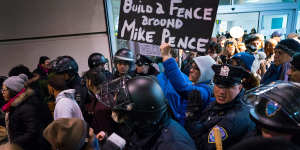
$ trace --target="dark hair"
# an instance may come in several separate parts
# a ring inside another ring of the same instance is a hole
[[[56,90],[61,91],[68,89],[67,84],[65,80],[63,75],[51,73],[48,77],[48,84]]]
[[[206,49],[213,51],[213,53],[215,53],[219,54],[222,50],[222,49],[220,44],[213,41],[209,41],[209,43],[207,45],[208,48]]]
[[[178,57],[178,49],[172,48],[170,52],[172,57],[174,58]]]
[[[84,74],[85,78],[86,79],[91,80],[91,83],[95,86],[97,86],[101,84],[105,81],[106,81],[106,77],[104,71],[103,73],[103,69],[99,68],[94,68],[92,69],[91,69]]]
[[[41,56],[39,59],[39,64],[44,64],[46,60],[49,60],[50,58],[46,56]]]
[[[28,79],[30,79],[34,76],[33,75],[30,71],[29,68],[21,64],[19,65],[18,65],[14,67],[9,71],[8,75],[9,77],[13,76],[17,76],[21,74],[23,74],[27,75]]]

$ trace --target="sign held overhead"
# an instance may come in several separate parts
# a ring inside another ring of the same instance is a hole
[[[191,50],[203,52],[206,50],[205,47],[211,36],[217,11],[219,0],[121,0],[120,14],[119,19],[118,34],[118,38],[128,40],[159,45],[162,43],[168,43],[173,47],[174,47],[186,50]]]

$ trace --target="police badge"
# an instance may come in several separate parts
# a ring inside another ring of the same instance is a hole
[[[227,77],[229,75],[229,71],[230,71],[229,67],[225,65],[226,66],[222,66],[222,67],[219,74],[221,76]]]

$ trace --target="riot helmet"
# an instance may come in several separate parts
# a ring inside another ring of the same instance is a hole
[[[125,115],[131,123],[137,126],[141,124],[155,125],[158,124],[167,110],[167,101],[165,100],[163,92],[159,84],[152,77],[146,76],[140,76],[127,80],[123,87],[121,87],[115,97],[115,103],[112,107],[113,112],[121,112],[120,115]]]
[[[53,72],[57,74],[60,74],[67,73],[72,76],[78,73],[78,65],[74,58],[73,58],[70,56],[60,56],[58,57],[50,63],[51,68],[51,72]]]
[[[125,61],[131,63],[132,63],[136,60],[134,60],[134,55],[132,51],[128,49],[124,48],[120,49],[116,52],[116,53],[114,57],[114,63],[117,63],[121,61]]]
[[[88,59],[88,64],[89,68],[94,68],[100,65],[104,65],[109,61],[102,55],[104,54],[98,53],[94,53],[90,55]]]
[[[257,88],[251,90],[246,93],[244,101],[251,106],[250,113],[250,118],[260,127],[274,131],[282,133],[300,133],[300,83],[291,82],[277,81],[266,85],[264,85]]]

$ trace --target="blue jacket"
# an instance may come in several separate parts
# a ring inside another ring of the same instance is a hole
[[[278,80],[282,80],[287,81],[288,79],[288,77],[287,72],[290,67],[290,63],[286,63],[278,66],[276,66],[273,62],[263,77],[261,81],[261,84],[268,84],[274,81]]]
[[[183,99],[177,92],[174,88],[171,83],[167,78],[164,72],[161,72],[161,73],[157,75],[157,79],[164,93],[165,97],[168,101],[168,103],[172,111],[173,115],[178,122],[182,125],[184,125],[185,112],[186,100]]]
[[[201,96],[200,96],[203,103],[202,109],[204,108],[210,103],[216,99],[214,97],[213,99],[213,94],[212,90],[207,84],[203,83],[199,83],[194,85],[189,79],[188,81],[188,77],[182,73],[179,69],[175,60],[176,59],[170,58],[172,59],[169,59],[163,63],[165,70],[165,74],[167,78],[171,83],[175,89],[180,95],[182,97],[186,99],[188,96],[189,92],[194,91],[192,90],[197,90],[200,92]]]

